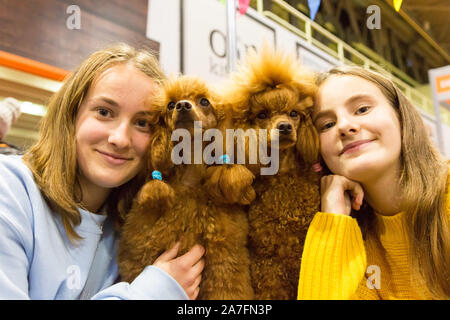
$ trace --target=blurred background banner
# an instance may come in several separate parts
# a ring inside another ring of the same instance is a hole
[[[445,131],[446,127],[442,123],[441,113],[440,110],[443,105],[447,110],[450,110],[450,65],[447,66],[443,67],[429,70],[429,77],[432,90],[433,103],[434,107],[436,120],[437,124],[437,136],[438,144],[441,150],[445,150],[446,143],[450,137],[448,134],[448,131]]]

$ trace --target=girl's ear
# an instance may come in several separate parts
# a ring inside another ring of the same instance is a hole
[[[300,125],[297,134],[297,142],[296,147],[298,155],[302,157],[304,161],[307,165],[312,165],[318,162],[319,156],[319,138],[315,127],[312,121],[311,113],[307,111],[302,117]]]

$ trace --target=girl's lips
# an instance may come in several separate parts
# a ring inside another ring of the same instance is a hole
[[[115,165],[121,165],[130,160],[132,159],[130,158],[126,158],[122,156],[119,156],[108,153],[102,152],[97,150],[108,163]]]
[[[370,140],[366,139],[368,140],[361,140],[347,144],[343,149],[340,154],[341,155],[354,152],[361,149],[363,147],[364,147],[376,139]]]

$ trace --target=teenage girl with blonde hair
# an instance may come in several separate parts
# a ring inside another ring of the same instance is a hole
[[[203,247],[195,246],[183,256],[177,257],[177,246],[164,253],[131,283],[117,282],[118,270],[116,262],[117,238],[116,226],[120,226],[120,218],[130,210],[132,200],[144,182],[146,171],[146,153],[152,137],[147,100],[154,96],[165,78],[154,56],[145,50],[137,50],[125,44],[118,44],[94,53],[79,66],[65,81],[62,87],[49,101],[46,115],[42,121],[39,141],[23,156],[0,156],[0,299],[195,299],[198,294],[198,285],[203,267]]]
[[[338,67],[319,77],[318,82],[319,86],[313,118],[319,136],[323,170],[328,174],[321,181],[321,212],[317,213],[309,227],[302,259],[298,295],[299,299],[450,299],[450,265],[449,192],[448,163],[436,150],[429,138],[419,113],[392,82],[382,75],[357,67]]]

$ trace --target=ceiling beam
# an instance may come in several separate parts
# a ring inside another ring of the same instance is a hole
[[[430,11],[441,11],[439,12],[446,11],[450,11],[450,7],[448,6],[433,6],[411,5],[407,5],[406,8],[407,10],[411,10]]]
[[[410,24],[412,28],[416,30],[416,32],[420,34],[430,45],[442,55],[447,62],[448,63],[450,63],[450,56],[428,33],[424,31],[422,27],[417,24],[409,15],[404,12],[404,10],[400,9],[398,13],[404,20]],[[384,1],[389,4],[392,8],[393,6],[392,1],[386,0]]]

